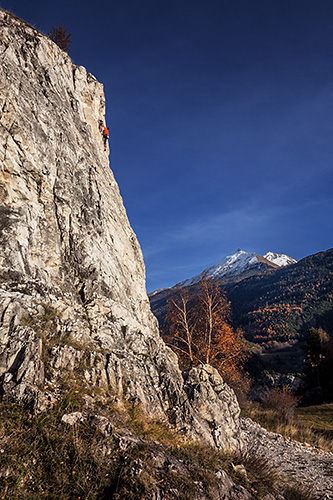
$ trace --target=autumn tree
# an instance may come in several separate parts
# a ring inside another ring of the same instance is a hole
[[[230,324],[231,309],[230,304],[216,282],[203,276],[199,284],[199,288],[190,294],[187,290],[179,289],[177,294],[168,300],[168,310],[165,322],[164,337],[167,342],[179,356],[182,366],[186,368],[202,363],[210,364],[216,368],[230,385],[236,390],[247,390],[249,385],[247,378],[243,370],[243,365],[248,355],[246,342],[240,330],[234,331]]]
[[[175,296],[174,296],[168,300],[168,312],[165,320],[164,337],[168,344],[176,351],[186,368],[192,367],[196,362],[200,362],[201,358],[196,358],[198,351],[194,338],[195,330],[195,322],[193,304],[190,304],[190,298],[188,290],[179,288]]]
[[[60,24],[58,28],[52,27],[51,28],[48,35],[50,39],[54,42],[63,50],[69,54],[71,42],[71,34],[67,32],[67,30]]]

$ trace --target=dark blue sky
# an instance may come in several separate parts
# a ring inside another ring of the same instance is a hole
[[[111,165],[119,185],[130,220],[142,247],[146,265],[148,291],[172,285],[199,272],[239,248],[264,254],[268,250],[288,254],[297,259],[333,246],[333,0],[113,0],[102,2],[59,0],[55,2],[0,0],[1,7],[11,11],[44,32],[61,23],[72,33],[71,56],[75,64],[83,65],[104,84],[107,103],[107,122],[110,127]]]

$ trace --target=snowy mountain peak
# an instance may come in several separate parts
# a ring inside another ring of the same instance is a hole
[[[235,276],[239,276],[245,273],[263,269],[268,266],[276,267],[283,267],[297,262],[296,260],[284,254],[279,254],[271,252],[267,252],[263,257],[254,252],[245,252],[239,248],[237,251],[230,255],[221,259],[218,263],[204,270],[202,274],[197,275],[180,283],[179,286],[186,287],[194,284],[198,282],[203,274],[207,277],[215,279],[223,278],[227,278]]]
[[[279,266],[280,267],[284,267],[293,264],[297,263],[297,260],[294,259],[284,254],[279,254],[272,252],[267,252],[263,257],[267,260]]]

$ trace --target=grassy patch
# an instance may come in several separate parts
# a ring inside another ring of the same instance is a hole
[[[224,470],[236,483],[243,486],[258,500],[269,492],[278,491],[280,487],[279,470],[252,448],[239,453],[220,451],[199,442],[191,441],[166,423],[149,420],[138,405],[132,406],[118,401],[103,409],[113,426],[132,430],[137,436],[126,449],[120,447],[117,432],[107,437],[88,421],[79,422],[71,426],[62,422],[62,414],[82,410],[84,406],[84,387],[73,383],[72,387],[63,388],[63,398],[57,407],[45,413],[33,416],[21,406],[0,403],[0,432],[1,438],[0,497],[6,500],[28,499],[35,500],[41,498],[54,499],[103,500],[110,498],[117,500],[137,500],[151,497],[153,491],[159,488],[163,498],[178,498],[182,500],[193,500],[205,495],[215,499],[219,486],[219,473]],[[288,486],[288,496],[284,497],[289,500],[312,500],[312,496],[297,495],[297,489]]]
[[[265,409],[258,404],[252,403],[243,408],[243,414],[253,419],[269,431],[278,433],[293,440],[307,443],[313,446],[316,446],[326,451],[333,452],[333,404],[329,404],[302,408],[296,408],[294,417],[287,422],[277,411]]]
[[[78,425],[70,426],[60,423],[63,412],[59,409],[40,415],[31,417],[25,409],[19,406],[1,404],[0,421],[1,433],[3,437],[2,446],[0,489],[3,499],[37,499],[42,497],[52,499],[60,498],[65,500],[75,498],[98,499],[100,493],[107,485],[114,470],[112,458],[106,460],[102,453],[103,437],[97,429],[85,423]],[[116,454],[116,448],[110,450],[111,458],[113,450]]]
[[[40,304],[44,311],[41,315],[34,316],[30,314],[27,315],[21,320],[23,325],[28,326],[34,329],[38,335],[54,334],[57,330],[57,326],[56,321],[58,319],[59,315],[56,309],[52,305],[48,304]]]
[[[323,432],[327,434],[327,436],[333,438],[333,404],[322,404],[324,405],[313,406],[301,408],[298,408],[297,415],[299,420],[307,425],[311,425],[314,431],[319,432],[317,433]]]
[[[321,500],[315,494],[313,488],[309,486],[305,485],[286,485],[283,494],[284,492],[284,498],[287,500]]]

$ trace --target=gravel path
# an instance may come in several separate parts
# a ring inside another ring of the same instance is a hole
[[[242,428],[247,438],[249,444],[254,445],[258,448],[258,452],[263,454],[279,467],[281,471],[288,479],[292,483],[307,484],[311,485],[319,496],[320,500],[333,500],[333,453],[323,451],[313,447],[305,443],[300,443],[284,438],[279,434],[272,433],[267,431],[258,424],[247,418],[241,421]]]

